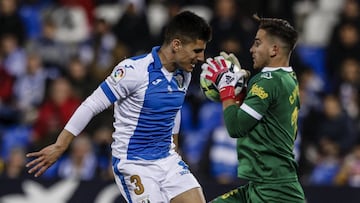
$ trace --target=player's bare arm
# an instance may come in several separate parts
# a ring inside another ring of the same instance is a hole
[[[30,168],[28,172],[31,173],[35,173],[33,176],[38,177],[44,173],[50,166],[54,164],[65,151],[67,149],[74,138],[74,135],[72,134],[68,131],[64,129],[60,134],[57,139],[57,141],[53,144],[48,146],[37,152],[35,152],[29,153],[25,156],[29,158],[34,158],[34,160],[33,160],[26,165],[26,167]]]

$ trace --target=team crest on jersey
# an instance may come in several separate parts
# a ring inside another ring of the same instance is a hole
[[[273,78],[272,77],[271,72],[266,72],[262,74],[261,75],[260,77],[262,78],[269,79]]]
[[[111,77],[115,83],[119,82],[125,75],[126,74],[125,67],[121,66],[118,66],[118,68],[117,66],[111,75]]]
[[[175,76],[174,77],[176,81],[179,88],[182,89],[184,86],[184,76],[181,72],[177,72]]]
[[[253,95],[255,95],[262,99],[264,99],[268,97],[268,93],[264,91],[266,90],[263,89],[263,87],[261,87],[256,84],[254,84],[251,89],[250,92]]]

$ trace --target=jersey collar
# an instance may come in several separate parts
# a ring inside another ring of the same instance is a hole
[[[160,69],[162,68],[162,64],[159,57],[158,52],[160,50],[160,46],[156,46],[152,48],[152,56],[154,60],[154,68],[156,69]]]
[[[292,67],[279,67],[275,68],[271,67],[264,67],[261,72],[268,72],[275,71],[281,69],[287,72],[291,72],[293,71]]]

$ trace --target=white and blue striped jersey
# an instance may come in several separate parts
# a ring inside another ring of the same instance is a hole
[[[162,65],[158,53],[160,47],[154,47],[151,53],[123,60],[116,66],[111,74],[100,86],[109,101],[114,104],[114,116],[115,120],[113,125],[115,130],[113,134],[112,153],[114,157],[120,158],[126,158],[132,160],[152,160],[166,157],[174,151],[172,143],[172,137],[175,117],[182,107],[191,78],[191,73],[180,70],[170,73]]]

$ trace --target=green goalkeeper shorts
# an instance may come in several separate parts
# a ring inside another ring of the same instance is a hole
[[[214,199],[211,203],[291,203],[304,203],[305,199],[303,190],[299,182],[281,183],[276,184],[262,183],[258,183],[250,182],[243,186],[242,186]]]

